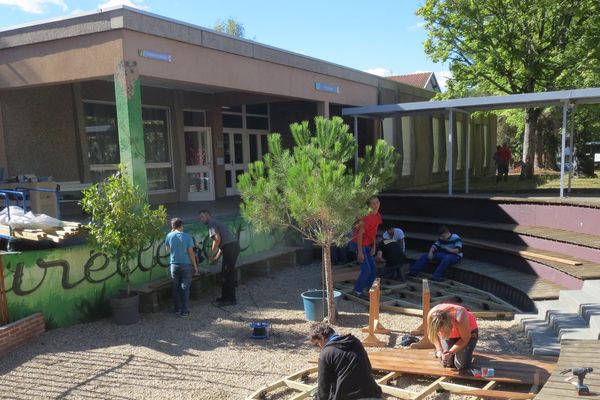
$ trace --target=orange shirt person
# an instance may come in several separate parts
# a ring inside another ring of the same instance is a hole
[[[431,309],[427,317],[428,327],[428,336],[430,340],[434,345],[436,349],[436,357],[440,359],[444,367],[455,368],[461,370],[468,369],[471,365],[473,352],[478,340],[478,328],[476,318],[465,308],[459,305],[442,303],[437,305]]]

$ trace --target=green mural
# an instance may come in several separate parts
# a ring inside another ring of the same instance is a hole
[[[88,245],[21,252],[2,255],[9,313],[11,322],[40,311],[45,317],[48,328],[66,326],[109,316],[108,299],[126,285],[114,261]],[[165,251],[164,240],[147,245],[130,265],[132,270],[131,281],[133,286],[168,276],[168,256]],[[241,250],[240,259],[269,249],[283,241],[285,236],[281,231],[270,234],[256,232],[239,216],[219,219],[230,227],[239,239]],[[206,226],[200,223],[186,224],[186,231],[193,236],[206,255],[211,245]],[[211,270],[218,271],[220,266],[209,266]],[[208,266],[206,260],[203,265]]]

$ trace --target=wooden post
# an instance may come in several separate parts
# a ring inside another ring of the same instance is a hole
[[[7,298],[4,280],[2,260],[0,256],[0,325],[4,324],[8,324],[9,320],[8,308],[7,303]]]
[[[428,281],[427,279],[422,279],[422,299],[423,321],[422,323],[423,335],[420,341],[410,345],[410,348],[421,349],[426,349],[435,347],[431,342],[428,337],[428,328],[427,317],[429,313],[430,309],[430,291]]]
[[[377,278],[369,291],[369,327],[363,328],[363,332],[367,332],[370,334],[361,342],[368,347],[384,347],[385,343],[376,337],[374,333],[383,334],[388,334],[392,333],[382,325],[379,320],[380,298],[380,279]]]

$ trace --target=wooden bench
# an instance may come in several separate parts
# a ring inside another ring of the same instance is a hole
[[[600,377],[597,376],[600,371],[600,341],[596,340],[562,340],[560,355],[555,369],[544,386],[535,398],[536,400],[567,399],[598,398],[600,391]],[[591,367],[595,370],[586,376],[584,382],[589,388],[592,396],[578,396],[574,385],[564,380],[574,375],[571,373],[563,374],[559,373],[565,369],[574,367]]]
[[[269,250],[240,258],[236,265],[238,272],[238,280],[241,280],[242,274],[242,268],[248,275],[259,276],[267,274],[277,267],[284,265],[289,265],[296,266],[296,255],[297,247],[279,246]],[[141,284],[131,288],[131,291],[140,295],[140,312],[155,312],[160,309],[161,293],[172,286],[172,280],[170,276],[165,277]],[[208,266],[208,272],[203,274],[197,275],[192,278],[192,293],[196,293],[200,290],[194,290],[200,282],[205,280],[209,277],[214,277],[221,272],[221,267],[220,262],[216,265],[212,265]]]

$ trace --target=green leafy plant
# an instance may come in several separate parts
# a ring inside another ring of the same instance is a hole
[[[125,280],[127,284],[127,296],[130,296],[130,276],[132,272],[129,263],[146,244],[161,237],[166,219],[166,210],[162,205],[155,209],[151,208],[144,195],[129,179],[124,165],[119,165],[118,171],[100,184],[95,184],[83,191],[83,198],[81,202],[83,211],[90,214],[90,222],[88,226],[92,244],[116,259],[118,272]]]
[[[315,134],[310,131],[308,121],[291,124],[290,129],[296,145],[292,150],[282,148],[281,134],[275,133],[268,136],[269,152],[264,158],[249,165],[248,172],[240,175],[238,186],[243,202],[241,206],[242,215],[260,230],[267,231],[274,228],[292,228],[322,248],[323,264],[328,301],[328,313],[330,322],[335,323],[335,308],[330,253],[331,244],[344,245],[347,241],[347,235],[352,229],[357,220],[368,213],[367,200],[378,193],[394,179],[394,168],[398,158],[393,148],[380,139],[375,146],[365,146],[365,158],[359,159],[358,172],[353,172],[353,161],[357,145],[348,127],[339,116],[331,119],[315,117]]]

